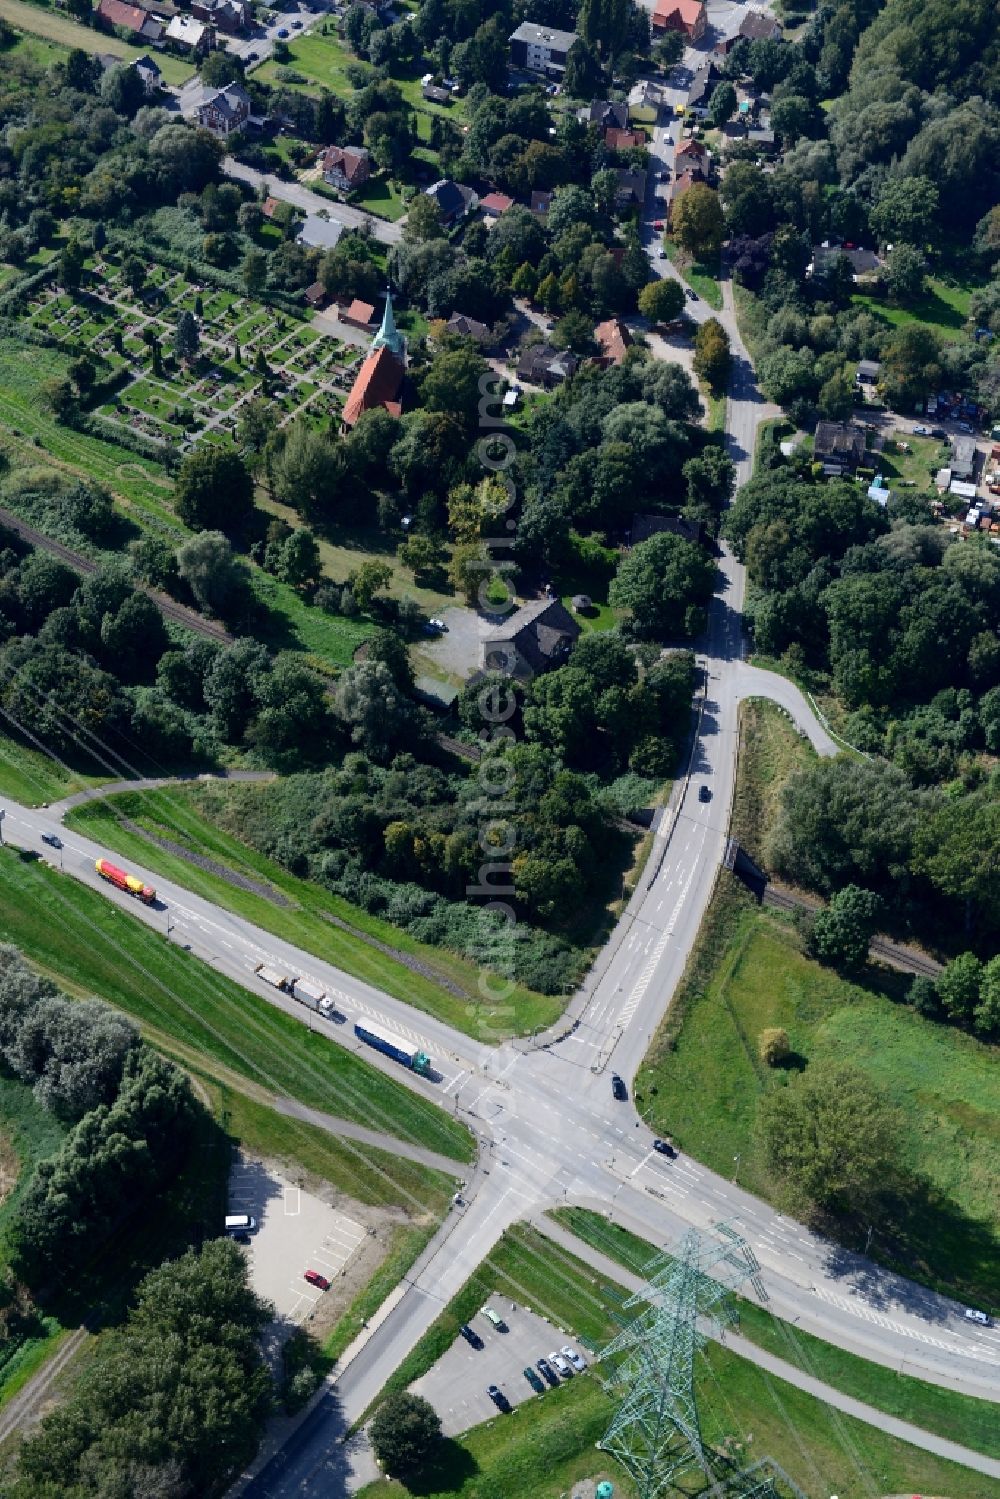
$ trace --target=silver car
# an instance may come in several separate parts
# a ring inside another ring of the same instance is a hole
[[[572,1366],[578,1372],[585,1372],[587,1368],[587,1364],[580,1354],[571,1345],[565,1345],[560,1350],[561,1354]]]

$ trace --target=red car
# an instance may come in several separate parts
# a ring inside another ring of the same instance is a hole
[[[328,1291],[330,1283],[328,1279],[318,1272],[312,1269],[307,1269],[304,1273],[304,1277],[307,1282],[316,1287],[321,1291]]]
[[[663,221],[659,220],[653,222],[653,227],[655,231],[662,232],[664,227]]]

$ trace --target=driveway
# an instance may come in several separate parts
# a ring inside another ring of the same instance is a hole
[[[416,670],[458,686],[481,666],[481,643],[488,626],[486,621],[472,609],[462,606],[445,608],[438,616],[447,627],[445,632],[435,637],[427,637],[412,650],[412,657]]]
[[[411,1390],[427,1399],[440,1416],[444,1433],[453,1437],[500,1413],[486,1392],[488,1384],[498,1385],[513,1407],[533,1398],[539,1398],[523,1376],[523,1369],[567,1343],[576,1348],[589,1363],[589,1351],[567,1332],[552,1325],[543,1317],[518,1307],[512,1312],[510,1301],[494,1296],[487,1303],[505,1318],[506,1331],[498,1331],[480,1312],[469,1323],[483,1340],[485,1347],[476,1351],[460,1336],[429,1372],[414,1383]]]
[[[305,1269],[314,1269],[331,1281],[341,1274],[368,1237],[365,1227],[287,1180],[261,1162],[239,1156],[231,1171],[229,1191],[229,1213],[251,1213],[259,1224],[246,1249],[254,1291],[275,1305],[277,1322],[285,1333],[308,1317],[324,1293],[304,1280]]]
[[[220,34],[220,45],[230,54],[245,60],[253,56],[254,62],[262,62],[272,56],[275,42],[280,30],[286,32],[288,41],[306,33],[326,13],[325,9],[313,9],[306,5],[290,5],[281,7],[270,11],[263,25],[258,24],[250,36],[228,37]]]
[[[383,244],[391,245],[401,241],[404,219],[391,223],[377,218],[355,207],[326,198],[296,182],[288,182],[274,175],[247,166],[227,156],[223,162],[223,172],[232,179],[245,182],[258,191],[263,187],[269,195],[292,204],[311,214],[325,213],[330,220],[340,223],[347,229],[355,229],[368,225],[376,239]]]

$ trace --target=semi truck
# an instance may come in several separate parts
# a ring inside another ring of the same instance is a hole
[[[362,1041],[421,1075],[427,1075],[430,1069],[430,1057],[416,1046],[395,1035],[390,1031],[357,1022],[354,1027],[354,1033]]]
[[[95,868],[98,874],[115,887],[147,904],[153,904],[157,898],[155,888],[114,865],[108,860],[102,857],[96,861]]]
[[[262,962],[256,966],[255,972],[261,980],[280,990],[289,994],[298,1001],[328,1019],[343,1019],[335,1004],[326,994],[321,985],[313,981],[297,976],[291,976]]]
[[[257,964],[254,971],[259,978],[273,987],[285,992],[290,991],[291,981],[287,975],[263,963]]]

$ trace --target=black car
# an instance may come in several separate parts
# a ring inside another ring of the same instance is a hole
[[[487,1390],[489,1397],[501,1412],[505,1413],[509,1413],[512,1408],[510,1402],[500,1389],[495,1385],[490,1385]]]
[[[711,799],[711,791],[708,786],[703,784],[699,788],[699,801],[705,803],[709,802]]]
[[[943,428],[937,427],[933,427],[930,431],[931,437],[942,440],[947,440],[947,433]]]
[[[472,1327],[467,1324],[462,1324],[460,1328],[460,1335],[475,1349],[481,1349],[485,1346],[483,1340],[479,1335]]]
[[[626,1101],[628,1097],[627,1087],[623,1079],[617,1074],[613,1074],[611,1080],[613,1096],[616,1101]]]
[[[42,842],[54,848],[59,849],[63,848],[62,841],[55,833],[44,833],[40,836]]]
[[[653,1150],[671,1158],[675,1157],[677,1153],[675,1148],[671,1142],[667,1140],[656,1138],[653,1143]]]
[[[545,1358],[540,1358],[536,1363],[537,1368],[550,1386],[556,1387],[560,1383],[558,1374],[556,1372]]]

